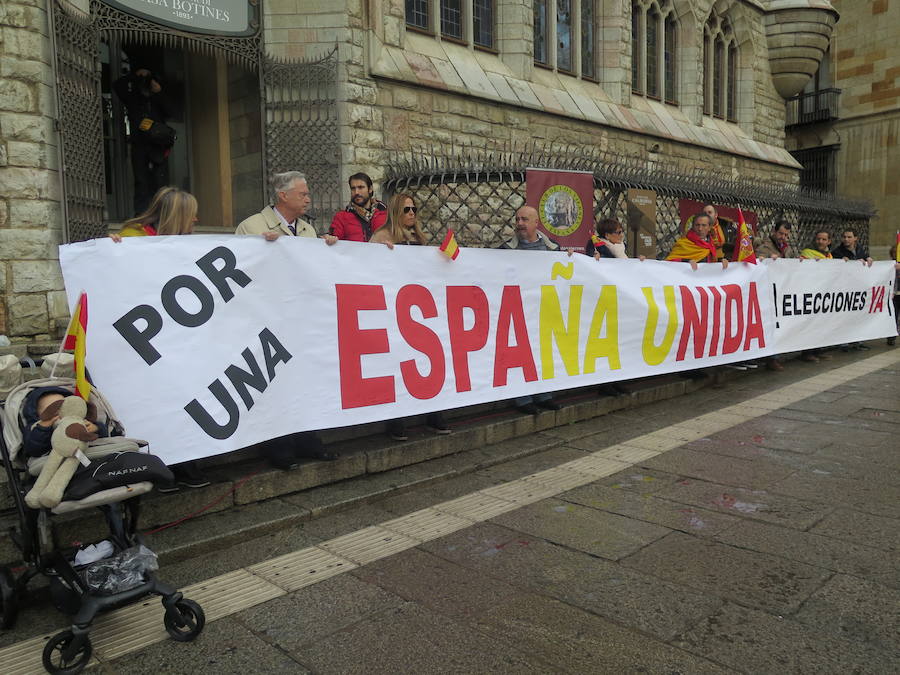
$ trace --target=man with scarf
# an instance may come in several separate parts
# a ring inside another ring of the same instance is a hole
[[[710,233],[712,225],[710,217],[704,213],[699,213],[691,218],[691,227],[685,235],[677,240],[666,260],[680,262],[689,262],[694,266],[699,262],[716,262],[718,255],[715,243],[710,240]],[[723,266],[727,266],[727,260],[723,259]]]
[[[772,259],[793,257],[793,252],[789,244],[789,237],[791,225],[788,221],[780,220],[776,223],[770,236],[764,239],[755,246],[755,253],[758,259],[762,260],[768,258]]]
[[[815,233],[812,247],[801,250],[799,258],[803,259],[832,259],[831,246],[831,237],[830,232],[823,230]]]
[[[371,178],[366,173],[356,173],[348,179],[351,197],[346,209],[335,214],[326,239],[331,243],[338,240],[344,240],[368,242],[374,232],[384,225],[387,219],[387,208],[385,204],[374,197]]]

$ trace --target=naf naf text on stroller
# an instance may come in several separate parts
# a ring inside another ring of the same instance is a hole
[[[165,609],[164,626],[175,641],[190,641],[199,635],[205,625],[205,615],[201,607],[174,588],[156,579],[154,573],[156,556],[143,545],[141,534],[137,531],[140,497],[154,486],[133,467],[107,472],[114,480],[92,484],[94,490],[85,496],[64,494],[61,502],[52,507],[29,508],[25,498],[47,458],[28,458],[23,450],[24,408],[36,398],[38,388],[57,387],[74,392],[74,380],[65,377],[29,381],[13,389],[7,397],[2,412],[2,437],[0,441],[0,457],[5,465],[18,522],[9,533],[26,566],[18,578],[7,568],[0,568],[0,620],[4,629],[11,627],[15,620],[20,598],[25,598],[27,582],[39,574],[48,577],[51,600],[59,610],[74,615],[71,627],[51,637],[43,649],[43,665],[49,673],[78,673],[91,661],[92,647],[88,633],[97,613],[137,602],[149,595],[160,595]],[[78,471],[69,488],[85,473],[88,481],[97,481],[99,468],[122,458],[136,458],[159,459],[140,451],[146,442],[123,438],[124,430],[103,395],[94,389],[89,400],[96,409],[96,420],[108,426],[111,436],[89,442],[85,454],[92,464]],[[104,515],[109,531],[106,539],[91,546],[62,547],[53,516],[97,507]]]

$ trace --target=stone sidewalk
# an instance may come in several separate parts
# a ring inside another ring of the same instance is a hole
[[[162,577],[202,593],[205,580],[243,568],[258,570],[261,562],[309,546],[334,551],[337,539],[435,505],[444,513],[459,513],[445,506],[463,495],[512,495],[507,486],[537,491],[519,505],[472,517],[447,536],[424,537],[393,555],[371,555],[322,580],[237,611],[207,608],[213,618],[195,644],[157,642],[134,652],[104,659],[95,673],[281,672],[362,673],[431,672],[884,673],[900,671],[900,569],[898,565],[900,502],[900,352],[877,348],[866,355],[836,353],[834,360],[815,365],[795,363],[783,374],[756,373],[682,397],[543,432],[563,442],[548,450],[302,524],[165,567]],[[623,468],[601,479],[584,478],[575,489],[556,489],[557,466],[590,467],[605,460]],[[50,630],[64,622],[42,614],[22,615]]]

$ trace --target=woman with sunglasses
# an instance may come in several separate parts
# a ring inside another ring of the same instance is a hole
[[[405,193],[393,195],[389,203],[388,210],[388,218],[386,224],[377,230],[371,238],[369,242],[386,244],[390,247],[401,244],[412,245],[426,245],[426,240],[417,220],[417,208],[412,196]]]
[[[597,259],[604,258],[627,258],[624,242],[624,229],[617,219],[609,218],[598,221],[596,228],[596,232],[587,243],[585,247],[585,253]]]
[[[417,209],[413,197],[408,194],[403,193],[392,196],[388,206],[388,218],[386,224],[377,230],[369,241],[373,243],[382,243],[392,248],[396,245],[426,245],[426,240],[417,220]],[[436,433],[442,435],[452,433],[441,411],[427,414],[426,421],[426,426]],[[392,440],[401,441],[408,440],[408,436],[405,419],[395,419],[387,421],[387,434]]]

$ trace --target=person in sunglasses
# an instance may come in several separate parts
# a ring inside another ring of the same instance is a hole
[[[417,208],[412,196],[405,193],[393,195],[388,206],[388,218],[385,225],[376,230],[369,241],[373,243],[383,243],[393,249],[393,245],[426,245],[425,236],[418,223],[417,216]]]
[[[587,243],[585,247],[585,254],[597,258],[627,258],[624,242],[624,230],[619,221],[613,218],[608,218],[599,221],[596,226],[596,232]]]
[[[425,236],[418,223],[416,205],[412,196],[405,193],[393,195],[388,206],[388,218],[385,225],[376,230],[369,241],[373,243],[382,243],[393,249],[395,245],[415,245],[424,246],[426,242]],[[425,421],[428,428],[436,434],[444,435],[452,433],[442,412],[428,413]],[[387,435],[394,441],[405,441],[409,439],[405,419],[400,418],[387,421]]]

